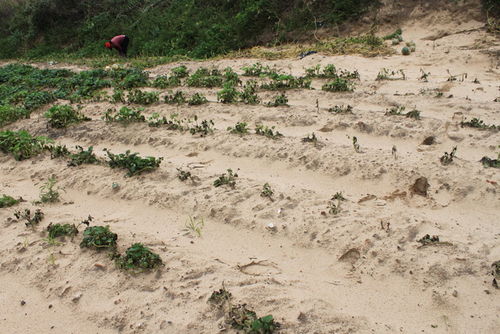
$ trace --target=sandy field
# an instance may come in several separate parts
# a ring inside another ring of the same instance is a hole
[[[48,136],[69,147],[92,145],[98,156],[105,157],[104,148],[120,154],[128,149],[141,155],[165,158],[158,170],[133,177],[124,177],[125,172],[98,165],[67,167],[65,162],[45,155],[19,162],[0,152],[0,193],[23,198],[27,201],[0,211],[0,333],[202,333],[235,332],[226,325],[223,315],[206,302],[212,293],[223,286],[232,293],[234,303],[245,303],[261,316],[271,314],[282,324],[281,333],[497,333],[500,326],[499,290],[492,286],[492,263],[500,259],[500,170],[482,167],[481,157],[497,158],[500,151],[500,131],[461,127],[459,122],[477,117],[487,124],[500,125],[500,96],[499,39],[485,31],[480,21],[454,22],[437,27],[439,16],[429,16],[427,20],[407,23],[403,28],[404,39],[416,41],[416,51],[409,56],[397,55],[371,58],[314,54],[299,60],[224,59],[215,61],[175,63],[148,69],[152,77],[169,73],[171,68],[184,64],[192,71],[200,67],[231,68],[241,74],[241,68],[258,62],[300,77],[307,68],[320,64],[359,72],[360,78],[353,93],[322,92],[323,79],[313,79],[313,89],[288,90],[289,107],[268,108],[263,105],[217,104],[216,89],[179,87],[186,93],[202,92],[211,103],[199,106],[157,104],[146,107],[145,114],[179,114],[182,119],[197,115],[200,120],[214,120],[216,131],[205,137],[137,124],[108,124],[100,118],[108,108],[117,107],[108,102],[85,103],[82,112],[93,119],[64,130],[49,129],[42,110],[3,129],[28,130],[33,134]],[[81,234],[53,246],[44,241],[48,223],[78,223],[92,214],[95,224],[107,225],[119,235],[118,247],[121,252],[135,242],[142,242],[160,255],[165,265],[156,271],[134,275],[118,270],[107,254],[79,248]],[[14,210],[42,208],[46,219],[34,230],[12,221]],[[57,176],[61,202],[36,206],[40,186],[52,175]],[[213,186],[214,180],[229,168],[239,173],[235,188]],[[384,114],[394,105],[421,111],[421,120]],[[255,124],[273,126],[285,136],[276,140],[254,134]],[[406,80],[374,80],[382,68],[405,71]],[[205,219],[201,237],[184,229],[189,216]],[[225,130],[239,122],[247,122],[252,133],[240,137]],[[329,213],[330,198],[339,191],[345,198],[337,214]],[[333,114],[327,110],[336,105],[352,105],[353,114]],[[198,179],[182,182],[177,178],[177,167],[191,172]],[[423,176],[429,183],[426,197],[412,186]],[[439,158],[457,146],[453,163],[443,166]],[[418,241],[427,234],[439,236],[441,242],[424,245]],[[272,200],[259,195],[265,182],[275,191]],[[263,103],[271,100],[278,92],[259,91]],[[467,73],[465,80],[446,81],[452,75]],[[300,140],[315,132],[317,144]],[[436,138],[431,146],[422,143],[430,135]],[[358,138],[359,152],[353,149],[352,136]],[[427,83],[420,79],[422,70],[429,74]]]

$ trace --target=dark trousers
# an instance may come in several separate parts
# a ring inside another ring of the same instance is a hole
[[[121,47],[121,51],[119,51],[119,54],[124,57],[126,57],[129,43],[129,37],[127,36],[126,35],[122,42],[120,46]]]

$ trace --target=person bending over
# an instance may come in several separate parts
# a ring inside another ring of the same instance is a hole
[[[105,43],[105,47],[109,49],[114,49],[118,50],[120,56],[125,57],[127,56],[127,52],[129,41],[129,37],[125,35],[119,35],[114,37],[109,41]]]

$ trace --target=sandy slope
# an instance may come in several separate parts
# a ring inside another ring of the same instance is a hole
[[[0,210],[0,252],[0,333],[217,333],[223,320],[206,302],[211,293],[224,283],[238,302],[247,303],[261,315],[272,314],[283,324],[283,333],[496,333],[500,324],[499,291],[491,286],[490,263],[500,259],[500,207],[498,170],[483,168],[478,161],[484,156],[497,157],[500,132],[462,128],[457,124],[464,118],[480,117],[488,124],[500,124],[499,103],[492,100],[500,96],[498,60],[486,54],[499,50],[498,40],[479,29],[481,23],[474,22],[440,27],[453,34],[433,41],[426,39],[435,32],[411,24],[404,29],[406,38],[417,42],[417,52],[411,55],[380,58],[310,56],[304,59],[263,62],[295,75],[302,75],[305,68],[333,63],[339,68],[360,71],[361,79],[354,93],[330,93],[321,91],[322,80],[314,80],[315,90],[289,91],[290,108],[216,104],[216,90],[181,88],[187,92],[203,91],[213,103],[198,107],[155,105],[145,111],[214,120],[217,131],[206,138],[140,125],[108,125],[99,118],[112,104],[91,102],[83,110],[93,121],[62,131],[48,130],[42,112],[8,127],[50,136],[67,145],[93,146],[102,157],[104,147],[114,152],[133,151],[166,158],[158,171],[127,179],[122,172],[98,165],[67,168],[64,162],[47,156],[21,162],[0,154],[0,192],[28,199],[18,207]],[[118,233],[121,252],[134,242],[143,242],[161,255],[166,266],[157,272],[132,277],[118,270],[106,255],[79,249],[79,237],[52,248],[43,242],[45,226],[51,223],[77,223],[89,215]],[[64,190],[62,203],[42,206],[47,218],[35,232],[8,220],[16,209],[34,207],[40,185],[53,173]],[[286,137],[275,141],[252,134],[242,137],[229,134],[225,129],[239,121],[275,125]],[[239,169],[239,178],[235,190],[211,186],[216,177],[228,168]],[[207,66],[240,68],[258,61],[253,59],[226,60],[201,63],[183,62],[191,69]],[[397,116],[384,116],[385,110],[397,104],[421,110],[423,118],[419,121]],[[201,239],[188,235],[182,230],[189,215],[206,218]],[[381,68],[406,71],[407,81],[374,81]],[[347,199],[338,215],[326,214],[328,201],[339,190]],[[430,189],[427,198],[411,193],[410,187],[420,175],[429,179]],[[189,168],[200,180],[198,184],[184,183],[176,178],[177,167]],[[327,112],[328,107],[347,103],[354,107],[354,115],[334,115]],[[457,159],[449,166],[439,164],[440,155],[458,145]],[[423,247],[416,241],[426,234],[439,235],[444,244]],[[267,181],[275,191],[274,202],[260,196],[260,190]],[[447,82],[447,68],[452,74],[469,73],[465,82]],[[300,142],[302,138],[314,131],[320,139],[317,145]],[[357,136],[363,153],[355,153],[348,136]],[[164,74],[177,63],[151,69],[152,75]],[[421,145],[424,137],[436,135],[436,145]],[[418,80],[421,68],[431,73],[427,83]],[[261,96],[265,102],[277,94],[264,91]],[[397,159],[390,153],[394,144],[397,148]],[[276,226],[275,232],[265,228],[270,222]],[[437,91],[443,92],[443,98],[434,97]],[[111,189],[114,182],[121,186],[118,190]]]

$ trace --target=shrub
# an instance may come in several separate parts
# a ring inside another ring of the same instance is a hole
[[[80,244],[80,248],[81,247],[100,249],[109,249],[116,250],[116,242],[118,238],[117,234],[110,231],[109,226],[94,226],[92,227],[88,227],[84,230],[83,234],[83,238]]]
[[[127,176],[131,176],[140,174],[146,171],[157,169],[160,165],[163,159],[162,157],[158,158],[150,157],[142,158],[136,153],[130,154],[129,150],[122,154],[113,154],[109,151],[105,150],[109,159],[108,163],[111,168],[122,168],[128,170]]]
[[[153,269],[163,264],[162,260],[158,254],[154,253],[147,247],[140,243],[135,243],[130,247],[126,250],[125,255],[117,258],[116,262],[119,268],[136,272],[140,272]]]
[[[74,110],[73,106],[67,105],[55,105],[48,110],[43,116],[48,119],[48,125],[51,127],[60,129],[61,128],[65,128],[70,125],[79,123],[83,121],[90,121],[91,119],[87,117],[78,111]]]

